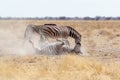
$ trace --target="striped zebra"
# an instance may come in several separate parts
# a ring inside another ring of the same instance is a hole
[[[55,42],[50,43],[47,41],[43,42],[45,43],[41,42],[42,45],[39,46],[39,49],[38,47],[34,47],[33,45],[33,47],[35,50],[37,54],[44,54],[55,55],[59,55],[65,53],[71,53],[72,51],[71,47],[70,49],[69,41],[65,39],[64,41],[63,39]]]
[[[58,26],[55,24],[51,24],[37,25],[29,24],[26,29],[25,31],[25,35],[24,33],[25,39],[27,36],[27,38],[31,43],[31,35],[35,33],[36,34],[40,35],[40,40],[44,40],[43,41],[47,39],[48,38],[61,38],[68,39],[66,38],[71,37],[75,39],[75,44],[77,45],[75,45],[73,50],[76,54],[81,53],[82,53],[80,49],[81,45],[81,35],[73,28],[69,26]],[[43,35],[45,36],[41,36],[42,35]]]
[[[44,54],[55,55],[53,54],[58,55],[65,53],[69,53],[73,52],[73,49],[71,48],[70,47],[69,41],[66,39],[57,39],[57,41],[51,42],[47,41],[49,40],[44,40],[46,39],[44,35],[40,32],[38,33],[40,34],[32,33],[34,32],[30,30],[32,29],[28,29],[28,30],[25,34],[25,38],[29,40],[29,41],[32,45],[33,49],[35,50],[36,54]]]

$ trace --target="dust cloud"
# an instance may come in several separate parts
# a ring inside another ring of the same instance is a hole
[[[34,54],[35,52],[30,43],[26,42],[27,43],[23,44],[24,38],[24,31],[26,27],[27,26],[25,22],[19,21],[14,22],[14,23],[11,21],[7,22],[9,21],[4,21],[4,24],[3,21],[1,25],[0,23],[0,56],[7,55],[23,55]],[[6,24],[7,23],[9,24]]]
[[[25,20],[26,21],[22,20],[1,20],[0,23],[0,56],[7,55],[32,55],[36,54],[36,52],[32,45],[27,41],[26,40],[24,44],[23,45],[24,39],[24,33],[26,28],[28,24],[38,24],[37,21],[31,21],[27,20],[29,21]],[[87,51],[86,53],[86,48],[87,47],[83,46],[82,45],[81,50],[84,54],[84,55],[88,55]],[[71,45],[72,46],[69,46],[73,48],[75,44],[74,41],[74,39],[69,39],[69,41]],[[39,24],[41,24],[40,22]]]

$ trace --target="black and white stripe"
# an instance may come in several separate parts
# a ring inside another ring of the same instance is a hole
[[[73,28],[69,26],[58,26],[55,24],[51,24],[37,25],[33,25],[31,24],[27,26],[25,33],[25,37],[29,37],[27,36],[33,34],[31,33],[36,33],[40,35],[42,35],[40,34],[44,35],[45,38],[43,39],[48,38],[63,38],[68,39],[66,38],[71,37],[75,39],[75,42],[76,44],[73,50],[75,53],[81,53],[80,46],[81,48],[81,35]]]
[[[47,42],[42,43],[43,45],[39,46],[43,48],[38,49],[40,48],[34,47],[37,52],[35,53],[39,54],[43,54],[54,55],[59,55],[65,53],[71,53],[72,51],[71,47],[70,49],[69,41],[67,40],[60,40],[62,41],[58,41],[50,43],[46,41]]]

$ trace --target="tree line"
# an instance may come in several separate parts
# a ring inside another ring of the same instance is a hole
[[[68,17],[63,16],[59,17],[0,17],[0,20],[97,20],[95,21],[102,20],[120,20],[120,17],[107,17],[103,16],[89,17],[90,16],[82,17]]]

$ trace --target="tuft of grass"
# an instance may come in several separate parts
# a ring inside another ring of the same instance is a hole
[[[120,68],[119,70],[120,65],[119,63],[112,61],[109,63],[105,63],[99,60],[92,58],[85,57],[81,57],[76,55],[62,55],[60,56],[25,56],[19,57],[21,56],[11,57],[13,56],[9,57],[0,58],[0,79],[3,80],[39,80],[120,80]]]

